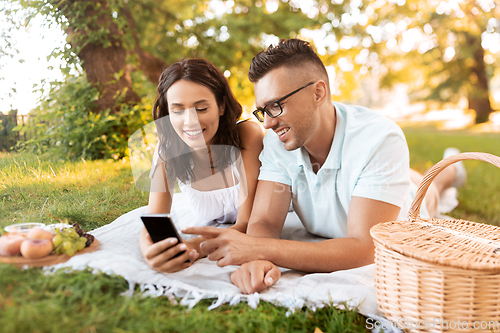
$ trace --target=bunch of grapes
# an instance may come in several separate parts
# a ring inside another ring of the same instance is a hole
[[[80,227],[79,230],[74,226],[69,227],[61,229],[55,229],[55,236],[53,237],[54,253],[59,254],[63,254],[63,253],[69,256],[73,256],[76,252],[81,250],[86,247],[87,237],[83,236],[83,232]],[[76,231],[80,231],[82,235]]]
[[[80,225],[76,222],[72,224],[79,236],[84,237],[86,238],[86,242],[85,246],[88,247],[92,244],[94,240],[94,236],[90,234],[84,232]]]

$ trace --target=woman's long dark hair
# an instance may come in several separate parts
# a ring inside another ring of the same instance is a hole
[[[182,59],[164,70],[160,77],[158,88],[158,94],[153,107],[153,117],[157,127],[159,142],[159,156],[164,161],[167,174],[173,179],[178,178],[184,182],[195,178],[191,165],[192,157],[190,148],[176,133],[170,122],[168,104],[166,93],[173,84],[181,79],[197,83],[206,87],[214,94],[218,107],[224,109],[224,114],[220,116],[218,128],[211,142],[212,146],[228,147],[216,150],[219,152],[213,162],[214,167],[222,169],[233,162],[231,156],[231,146],[241,149],[241,140],[235,124],[242,114],[242,108],[232,93],[227,80],[219,69],[207,60],[195,58],[196,59]]]

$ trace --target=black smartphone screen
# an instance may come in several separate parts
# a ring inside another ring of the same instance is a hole
[[[146,215],[140,216],[143,222],[150,235],[153,242],[155,243],[164,239],[171,237],[177,238],[179,242],[183,242],[177,231],[169,215],[167,214],[153,214],[151,215]]]
[[[147,215],[140,216],[151,238],[154,243],[158,242],[164,239],[172,237],[177,238],[179,243],[183,242],[177,231],[173,222],[168,214],[153,214]],[[181,251],[173,257],[177,257],[186,252],[185,251]]]

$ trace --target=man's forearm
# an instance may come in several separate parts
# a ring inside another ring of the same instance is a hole
[[[281,267],[308,272],[330,272],[354,268],[373,263],[374,259],[374,249],[372,241],[364,241],[354,238],[338,238],[315,243],[275,239],[266,240],[266,245],[257,250],[259,259],[266,259]]]

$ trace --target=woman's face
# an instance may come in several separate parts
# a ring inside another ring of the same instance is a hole
[[[219,126],[219,117],[224,113],[217,104],[214,94],[206,87],[197,83],[181,79],[169,87],[166,93],[168,104],[170,121],[174,129],[181,139],[190,147],[195,149],[203,148],[210,144]]]

